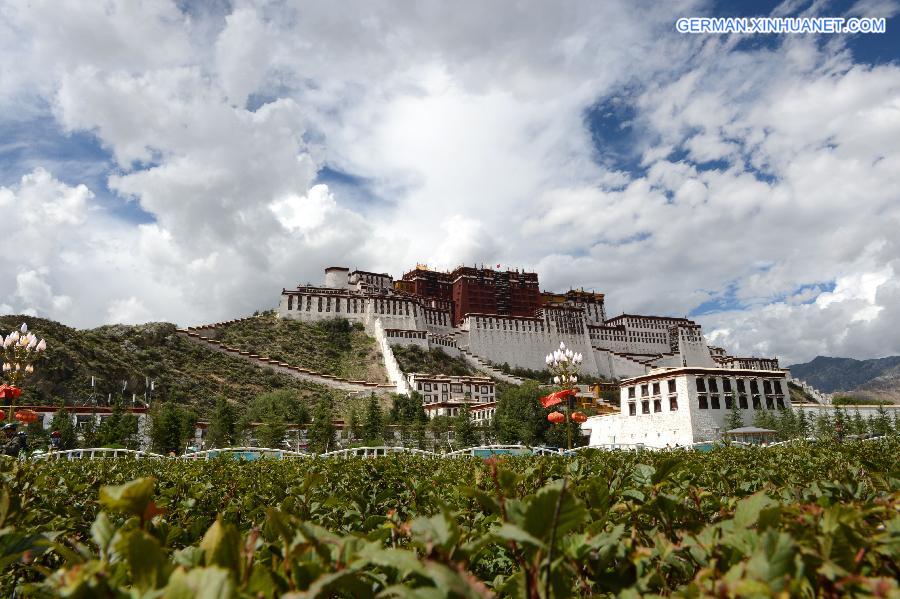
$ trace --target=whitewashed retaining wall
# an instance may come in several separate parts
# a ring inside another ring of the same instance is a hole
[[[373,328],[373,333],[381,351],[384,365],[390,381],[396,386],[396,392],[405,395],[409,395],[411,391],[408,380],[403,372],[400,368],[386,336],[380,319],[376,319]]]

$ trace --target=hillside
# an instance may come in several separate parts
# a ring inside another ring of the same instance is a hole
[[[366,334],[361,325],[351,325],[347,320],[337,319],[312,323],[305,323],[290,319],[278,319],[272,311],[255,317],[241,320],[208,331],[203,334],[231,346],[256,354],[345,379],[384,383],[389,382],[382,361],[380,352],[374,339]]]
[[[48,347],[45,357],[25,386],[21,402],[43,404],[56,403],[61,399],[76,403],[85,401],[91,394],[91,375],[96,378],[96,393],[98,397],[121,396],[123,380],[127,381],[126,397],[134,393],[143,399],[146,376],[155,381],[154,399],[173,399],[181,403],[190,403],[202,411],[212,406],[220,394],[239,404],[265,391],[288,388],[299,390],[301,397],[312,399],[336,392],[330,388],[298,380],[288,376],[258,368],[240,359],[207,349],[176,335],[175,325],[167,323],[152,323],[134,326],[115,325],[83,330],[74,329],[53,321],[27,316],[0,316],[0,333],[7,334],[24,322],[39,336],[47,339]]]
[[[876,359],[864,360],[819,356],[807,363],[789,366],[792,376],[803,380],[820,390],[829,393],[839,393],[866,399],[885,399],[893,401],[900,401],[900,355]]]
[[[484,375],[461,358],[455,358],[448,355],[441,350],[436,348],[425,350],[416,346],[407,346],[393,345],[392,350],[402,371],[406,373],[426,373],[461,376]]]

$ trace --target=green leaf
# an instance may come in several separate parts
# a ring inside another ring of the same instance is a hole
[[[735,527],[742,528],[748,528],[758,523],[760,514],[764,509],[778,504],[763,492],[759,492],[738,502],[733,519]]]
[[[219,566],[231,570],[237,577],[240,567],[240,553],[241,537],[233,525],[222,523],[221,518],[217,518],[207,531],[200,544],[200,548],[204,553],[206,566]]]
[[[229,571],[216,567],[194,568],[188,572],[181,568],[176,569],[171,577],[163,595],[163,599],[229,599],[235,596],[235,590]]]
[[[575,499],[570,489],[563,490],[563,481],[555,481],[541,488],[529,501],[525,511],[523,528],[528,534],[545,542],[549,542],[555,523],[556,539],[559,540],[567,532],[581,525],[586,515],[586,511],[582,504]]]
[[[142,530],[135,530],[121,536],[118,542],[117,551],[125,557],[130,569],[133,583],[138,589],[145,590],[156,588],[163,583],[165,566],[167,564],[166,557],[158,541],[148,533]]]
[[[133,516],[143,517],[153,493],[155,484],[155,478],[147,477],[134,480],[126,484],[115,486],[101,486],[99,497],[100,503],[109,509],[115,511],[123,512]]]
[[[93,540],[98,547],[101,557],[105,559],[110,543],[116,531],[115,527],[111,523],[105,512],[101,511],[98,514],[94,522],[91,526],[91,535]]]
[[[536,548],[544,548],[545,544],[541,539],[537,538],[521,528],[511,523],[504,523],[499,526],[491,530],[492,537],[504,541],[513,541],[520,544],[529,545]]]

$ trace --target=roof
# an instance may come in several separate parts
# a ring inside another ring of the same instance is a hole
[[[727,434],[751,434],[776,433],[777,431],[770,429],[766,429],[758,427],[752,426],[745,427],[741,427],[733,429],[726,431]]]

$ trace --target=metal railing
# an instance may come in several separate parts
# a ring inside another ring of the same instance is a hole
[[[57,451],[52,451],[41,453],[35,453],[30,456],[32,459],[55,460],[96,459],[130,457],[136,459],[164,459],[166,456],[159,454],[137,450],[110,448],[86,448],[84,449],[77,449]]]
[[[177,457],[177,459],[192,460],[207,460],[212,459],[221,455],[233,457],[251,461],[262,458],[276,459],[305,458],[310,458],[315,456],[311,454],[288,450],[271,448],[249,447],[230,447],[226,448],[220,448],[190,452]]]

